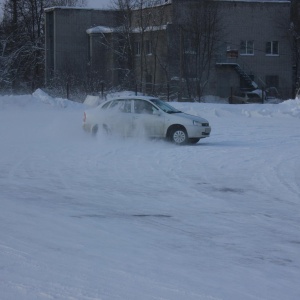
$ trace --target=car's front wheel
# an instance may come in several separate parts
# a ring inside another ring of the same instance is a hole
[[[170,136],[172,141],[173,142],[180,145],[186,144],[188,140],[188,138],[186,130],[182,127],[178,127],[178,128],[173,129]]]

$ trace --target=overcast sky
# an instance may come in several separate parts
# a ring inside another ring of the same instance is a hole
[[[86,1],[88,2],[88,7],[100,8],[105,7],[109,4],[110,4],[111,0],[90,0]],[[4,1],[5,0],[0,0],[1,5]]]
[[[109,6],[111,2],[111,0],[88,0],[88,6],[94,8],[101,8]]]

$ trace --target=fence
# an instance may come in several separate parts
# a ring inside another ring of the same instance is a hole
[[[46,89],[46,92],[55,97],[60,97],[70,99],[79,102],[83,102],[87,95],[91,95],[98,96],[102,99],[106,99],[107,94],[124,90],[129,90],[134,91],[136,95],[149,95],[157,97],[169,102],[177,101],[180,102],[206,102],[207,97],[207,93],[202,95],[199,93],[191,93],[185,84],[180,85],[178,81],[167,84],[156,84],[156,85],[148,83],[143,85],[137,84],[131,87],[127,88],[120,87],[116,88],[108,88],[104,82],[100,84],[100,89],[97,91],[82,91],[80,87],[67,84],[63,87],[62,85],[57,88],[50,88]],[[261,91],[263,96],[263,101],[271,98],[275,98],[283,100],[294,98],[291,91],[287,89],[278,89],[273,88],[269,89],[264,89]],[[224,102],[229,101],[230,97],[237,94],[242,91],[246,91],[246,89],[242,90],[237,87],[218,87],[218,89],[208,94],[217,98]],[[284,97],[284,95],[291,95],[288,97]]]

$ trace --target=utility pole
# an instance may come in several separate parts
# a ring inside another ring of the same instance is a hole
[[[180,41],[179,58],[180,71],[179,82],[179,86],[178,101],[181,101],[182,99],[182,93],[183,87],[182,83],[183,77],[183,36],[182,27],[180,25]]]

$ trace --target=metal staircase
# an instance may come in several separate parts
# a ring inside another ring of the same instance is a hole
[[[219,66],[230,66],[239,74],[240,78],[242,78],[247,85],[249,89],[256,89],[258,88],[258,84],[252,80],[251,76],[249,74],[253,73],[250,70],[248,73],[236,62],[232,62],[224,61],[222,62],[217,62],[216,64]]]
[[[249,75],[241,68],[239,64],[235,63],[234,65],[233,63],[233,67],[235,70],[240,76],[245,81],[249,87],[250,88],[257,89],[258,87],[257,83],[255,83]]]

